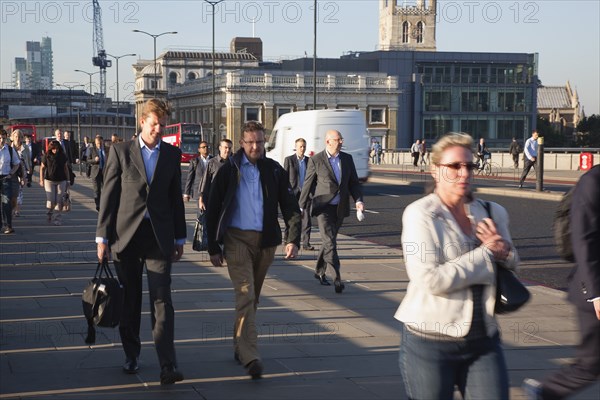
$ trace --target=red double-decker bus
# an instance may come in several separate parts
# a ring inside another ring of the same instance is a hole
[[[165,142],[180,148],[182,152],[182,162],[188,162],[198,156],[198,148],[199,144],[203,139],[203,133],[201,124],[183,123],[177,123],[165,127],[162,139]]]
[[[27,135],[31,136],[31,140],[35,143],[37,139],[36,125],[26,124],[17,124],[9,126],[9,134],[18,129],[19,130],[24,134],[22,135]]]

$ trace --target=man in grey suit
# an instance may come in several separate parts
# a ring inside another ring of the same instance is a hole
[[[164,101],[153,98],[144,104],[140,118],[141,132],[136,140],[113,144],[104,171],[104,183],[96,234],[98,259],[102,260],[112,254],[119,279],[124,288],[124,303],[119,329],[126,360],[123,369],[125,373],[137,373],[141,344],[139,335],[141,315],[143,265],[146,264],[153,337],[161,369],[160,384],[172,384],[183,379],[183,375],[177,369],[174,341],[174,310],[171,297],[171,264],[181,258],[186,236],[186,225],[181,188],[180,149],[161,141],[170,110]]]
[[[200,193],[200,189],[202,186],[203,180],[209,161],[213,157],[209,154],[208,147],[208,143],[205,141],[200,141],[198,149],[199,156],[190,161],[183,196],[184,201],[188,201],[192,198],[199,199]]]
[[[295,142],[295,154],[289,156],[284,159],[284,169],[288,172],[291,189],[296,199],[300,199],[300,195],[306,174],[309,157],[305,156],[306,146],[306,140],[302,138],[298,138]],[[310,212],[303,213],[302,220],[301,241],[303,250],[314,250],[314,247],[310,243],[310,237],[312,224]],[[286,226],[284,234],[284,242],[287,242],[288,233],[288,229]],[[310,198],[307,207],[310,208]]]
[[[322,243],[316,265],[315,278],[319,280],[322,285],[330,285],[325,273],[328,265],[332,267],[336,274],[334,282],[336,293],[341,293],[345,287],[341,281],[340,268],[340,262],[337,250],[337,235],[345,217],[350,216],[349,196],[351,195],[355,201],[357,210],[364,211],[364,204],[362,200],[362,191],[353,160],[351,155],[340,151],[343,143],[343,138],[340,132],[333,130],[326,132],[326,149],[310,158],[305,180],[300,197],[299,204],[303,213],[307,213],[308,204],[312,196],[312,215],[317,217]]]

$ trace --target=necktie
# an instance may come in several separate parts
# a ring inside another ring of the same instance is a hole
[[[102,170],[104,166],[104,153],[101,149],[100,151],[100,169]]]

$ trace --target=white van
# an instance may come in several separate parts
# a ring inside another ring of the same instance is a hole
[[[367,133],[364,112],[357,110],[324,110],[302,111],[284,114],[278,119],[269,138],[267,145],[267,157],[274,159],[283,165],[285,157],[295,153],[295,140],[303,137],[306,141],[306,155],[311,156],[325,149],[325,135],[328,130],[336,130],[340,132],[344,139],[342,151],[352,155],[359,179],[364,182],[369,176],[368,162],[369,158],[369,137]]]

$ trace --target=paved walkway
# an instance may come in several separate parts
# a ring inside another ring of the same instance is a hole
[[[264,380],[251,381],[233,359],[231,337],[234,308],[233,294],[226,269],[209,267],[205,253],[196,253],[186,244],[184,259],[173,268],[173,297],[176,310],[176,345],[180,367],[187,379],[168,388],[159,386],[159,370],[151,336],[146,296],[142,321],[142,352],[140,374],[127,376],[120,371],[124,358],[116,329],[99,329],[96,346],[84,345],[86,324],[82,315],[80,296],[95,267],[95,246],[93,242],[96,218],[89,182],[79,176],[72,192],[73,211],[64,217],[64,226],[57,227],[46,225],[42,190],[38,185],[26,190],[23,216],[15,220],[16,235],[0,237],[0,398],[117,399],[405,399],[398,363],[399,327],[393,315],[404,294],[407,278],[400,251],[344,236],[339,241],[346,291],[338,296],[332,287],[321,287],[312,275],[316,252],[304,252],[296,261],[284,261],[280,252],[266,279],[258,315],[260,348],[265,366]],[[532,301],[519,312],[499,318],[511,381],[511,399],[524,398],[519,385],[524,377],[541,377],[568,361],[577,340],[574,311],[560,291],[531,285]],[[597,399],[600,389],[597,385],[579,395],[576,399]],[[194,204],[186,205],[189,238],[195,213]],[[319,234],[314,232],[314,244],[319,246]]]

